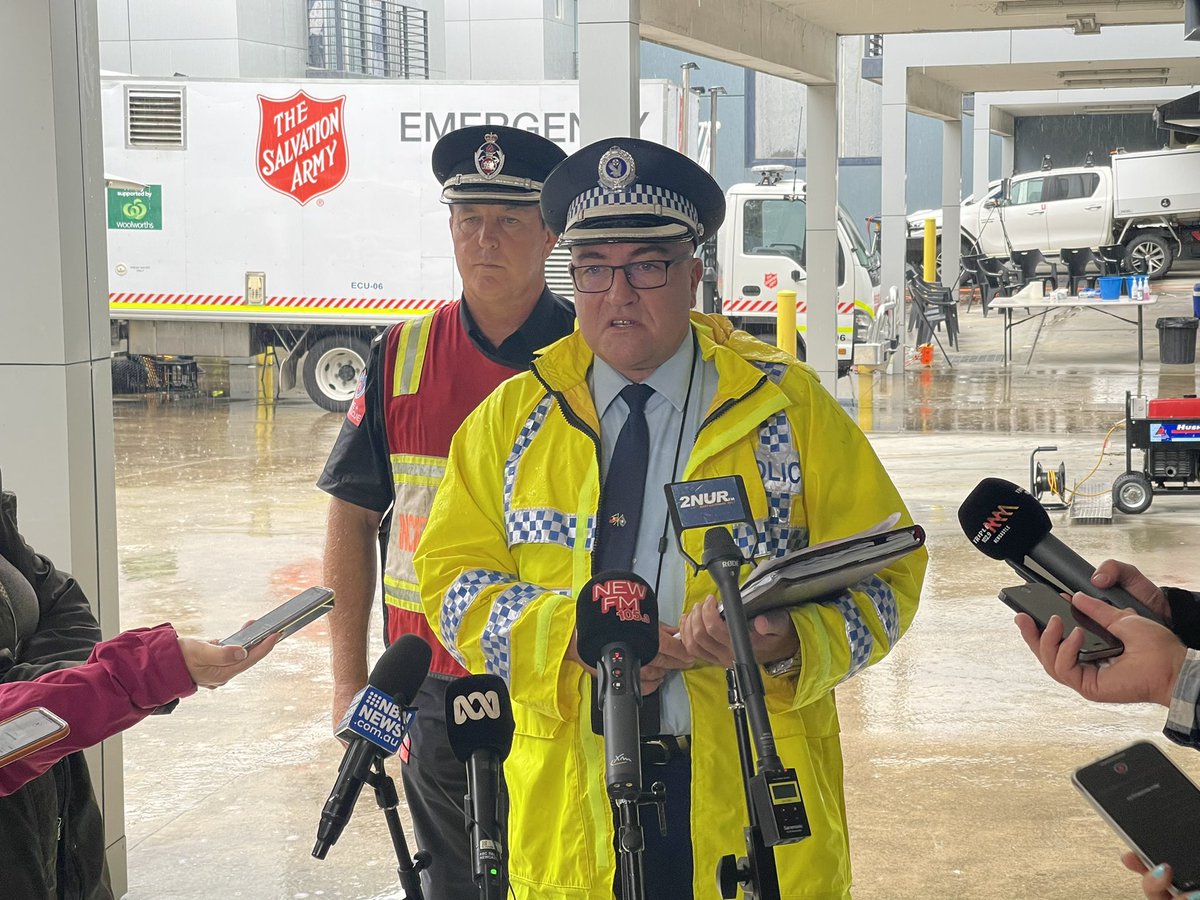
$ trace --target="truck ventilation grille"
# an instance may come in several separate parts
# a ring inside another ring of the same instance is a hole
[[[127,147],[185,148],[184,109],[184,90],[180,88],[130,88],[126,92]]]
[[[547,284],[551,291],[573,302],[573,286],[570,275],[569,266],[571,259],[570,248],[557,245],[548,258],[545,267],[545,272]]]

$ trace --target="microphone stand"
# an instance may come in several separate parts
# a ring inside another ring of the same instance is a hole
[[[644,845],[644,838],[640,823],[637,797],[617,800],[616,804],[619,814],[618,845],[620,851],[619,855],[621,900],[642,900],[645,896],[643,861]]]
[[[765,692],[760,669],[755,659],[737,578],[744,561],[729,532],[717,526],[706,531],[702,564],[718,587],[734,654],[734,666],[726,671],[730,707],[734,715],[744,787],[749,815],[749,825],[745,831],[747,856],[737,860],[732,854],[722,857],[717,868],[718,887],[723,898],[735,898],[737,887],[742,886],[746,897],[756,900],[780,900],[780,891],[773,846],[808,836],[807,820],[802,833],[784,830],[773,798],[775,785],[797,784],[794,771],[785,769],[779,757],[766,707]],[[759,770],[754,774],[751,756],[751,735]],[[770,827],[770,841],[763,827],[765,821]]]
[[[400,884],[407,900],[424,900],[419,873],[431,864],[432,856],[429,851],[418,849],[415,859],[409,854],[401,822],[397,810],[399,800],[394,781],[385,771],[382,758],[374,760],[372,771],[363,779],[373,787],[377,804],[384,813],[398,861],[397,871]]]

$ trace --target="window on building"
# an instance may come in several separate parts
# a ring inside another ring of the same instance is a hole
[[[309,55],[308,66],[310,74],[408,79],[429,79],[428,14],[425,10],[387,0],[308,0],[309,38]]]

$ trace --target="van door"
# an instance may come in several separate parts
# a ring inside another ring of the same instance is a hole
[[[1056,254],[1063,248],[1097,247],[1108,243],[1109,231],[1108,199],[1101,189],[1101,175],[1095,171],[1052,175],[1053,188],[1047,203],[1048,243],[1044,249]]]
[[[737,211],[740,227],[730,237],[734,241],[733,266],[726,278],[727,297],[723,301],[723,312],[733,316],[775,316],[778,290],[796,290],[798,297],[798,307],[804,308],[806,293],[805,252],[806,232],[806,203],[801,199],[787,200],[782,197],[748,197],[742,201]]]

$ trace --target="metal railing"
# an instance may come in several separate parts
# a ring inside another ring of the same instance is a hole
[[[309,38],[308,68],[310,73],[337,76],[358,76],[403,79],[429,79],[428,12],[388,0],[308,0]]]

